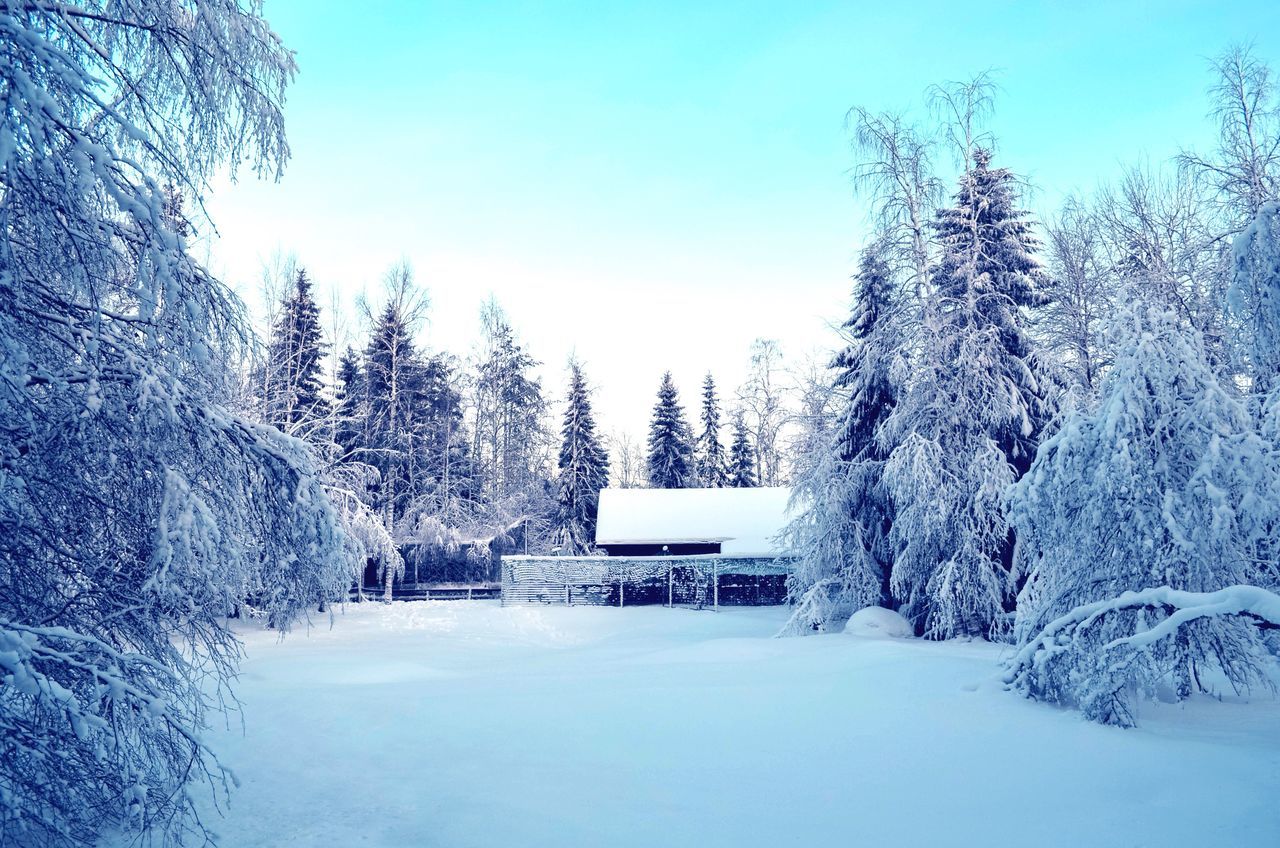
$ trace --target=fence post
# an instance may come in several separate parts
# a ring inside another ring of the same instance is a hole
[[[673,564],[669,562],[668,575],[668,606],[669,608],[673,607]]]
[[[713,562],[713,601],[714,609],[718,612],[718,560]]]
[[[621,609],[625,604],[625,576],[620,576],[619,589],[619,605]]]
[[[570,584],[566,583],[565,586],[565,602],[566,606],[571,606]]]

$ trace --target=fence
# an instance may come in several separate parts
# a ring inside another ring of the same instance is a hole
[[[642,604],[712,608],[724,605],[768,605],[786,602],[785,579],[790,570],[789,558],[704,555],[696,556],[624,557],[570,557],[506,556],[502,558],[502,604],[576,604],[622,606]]]

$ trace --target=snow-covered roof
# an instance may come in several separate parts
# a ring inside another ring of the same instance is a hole
[[[786,487],[756,488],[664,489],[604,489],[600,494],[596,538],[596,545],[672,543],[721,543],[721,553],[741,555],[776,555],[782,552],[775,538],[788,521],[788,503],[792,490]]]

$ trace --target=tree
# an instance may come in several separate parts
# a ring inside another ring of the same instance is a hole
[[[904,614],[932,638],[989,634],[1000,618],[1013,588],[1008,566],[1012,543],[1001,504],[1002,493],[1029,466],[1049,411],[1046,395],[1019,310],[1038,303],[1036,245],[1029,221],[1016,209],[1012,173],[989,167],[989,153],[979,147],[960,185],[954,208],[939,210],[935,224],[942,252],[933,276],[933,290],[913,341],[920,353],[910,386],[883,426],[893,448],[883,472],[896,515],[890,537],[895,551],[890,587]]]
[[[1062,617],[1087,604],[1103,604],[1031,668],[1018,670],[1019,687],[1032,698],[1077,706],[1092,720],[1129,726],[1133,723],[1134,695],[1150,697],[1166,683],[1179,701],[1207,685],[1203,671],[1216,665],[1235,688],[1264,683],[1268,678],[1256,659],[1265,653],[1255,628],[1241,618],[1205,617],[1182,624],[1172,638],[1136,645],[1126,640],[1138,631],[1160,628],[1176,610],[1157,604],[1106,606],[1126,593],[1162,587],[1194,593],[1259,582],[1260,545],[1265,544],[1275,516],[1275,476],[1269,458],[1272,449],[1257,435],[1247,407],[1222,387],[1209,364],[1200,334],[1168,311],[1139,304],[1126,311],[1112,328],[1120,353],[1104,380],[1097,410],[1072,414],[1041,449],[1031,470],[1009,493],[1009,513],[1019,539],[1017,567],[1029,575],[1018,602],[1015,635],[1020,647],[1034,649]]]
[[[1186,150],[1179,156],[1179,164],[1211,188],[1230,219],[1232,230],[1236,231],[1257,215],[1263,204],[1280,199],[1280,105],[1270,67],[1254,56],[1248,47],[1235,46],[1212,62],[1218,80],[1211,89],[1212,113],[1219,125],[1218,148],[1213,157],[1203,157]]]
[[[412,270],[406,263],[391,268],[385,278],[387,294],[386,302],[375,323],[365,351],[363,382],[365,393],[365,420],[363,452],[369,465],[378,471],[378,484],[372,507],[381,517],[384,526],[393,536],[398,522],[404,515],[415,494],[412,485],[412,451],[422,389],[422,363],[414,339],[425,308],[425,300],[414,285]],[[396,560],[379,559],[385,601],[390,601],[394,581],[402,574],[402,563]]]
[[[687,488],[697,485],[693,464],[692,436],[679,401],[676,387],[668,370],[663,376],[653,414],[648,441],[648,484],[655,488]]]
[[[761,338],[752,343],[750,351],[750,371],[747,381],[738,392],[739,408],[743,415],[744,425],[748,427],[755,455],[754,465],[760,484],[766,486],[778,486],[782,481],[782,460],[780,436],[787,419],[781,375],[782,351],[776,340]]]
[[[701,411],[702,430],[698,437],[695,453],[695,472],[698,485],[709,488],[720,488],[726,486],[728,478],[724,450],[719,437],[720,420],[720,409],[712,375],[708,372],[703,385],[703,399]]]
[[[887,592],[887,578],[892,562],[889,532],[892,525],[892,508],[881,480],[887,452],[880,432],[895,406],[897,390],[891,373],[895,359],[902,354],[895,289],[886,259],[887,243],[878,240],[863,253],[856,278],[855,308],[844,326],[851,343],[832,360],[837,390],[847,393],[847,401],[833,436],[797,482],[792,501],[802,509],[785,531],[798,560],[787,584],[795,610],[784,632],[799,633],[822,629],[856,609],[879,604]]]
[[[1077,198],[1069,198],[1056,219],[1047,225],[1049,273],[1045,277],[1043,290],[1047,301],[1035,316],[1034,331],[1045,347],[1061,363],[1077,391],[1088,399],[1094,393],[1100,374],[1108,364],[1110,352],[1100,346],[1103,322],[1113,314],[1117,283],[1106,248],[1101,225],[1096,214]]]
[[[234,391],[253,339],[241,302],[191,258],[165,183],[199,198],[215,168],[247,162],[264,176],[278,175],[286,154],[280,103],[295,70],[293,59],[254,8],[217,0],[182,4],[141,0],[103,10],[72,5],[7,4],[0,18],[0,98],[6,105],[0,157],[0,650],[5,668],[0,694],[0,828],[6,842],[32,846],[92,845],[106,829],[137,828],[139,841],[205,837],[195,809],[199,784],[228,788],[232,780],[201,736],[235,672],[240,647],[224,620],[249,599],[281,632],[319,603],[342,596],[357,560],[300,442],[236,414]]]
[[[944,196],[943,183],[934,175],[932,159],[934,143],[899,114],[886,112],[877,114],[858,106],[849,113],[848,120],[853,127],[854,145],[859,157],[854,172],[855,187],[871,201],[871,219],[882,236],[890,263],[903,269],[908,291],[922,298],[928,285],[932,246],[929,224],[932,211]]]
[[[326,347],[319,319],[319,309],[312,294],[312,285],[304,268],[299,268],[296,273],[293,290],[285,299],[268,345],[264,382],[264,411],[267,422],[287,431],[294,431],[297,427],[324,417],[328,411],[328,405],[322,394],[322,360]]]
[[[1280,386],[1280,202],[1263,203],[1248,227],[1236,237],[1233,247],[1233,269],[1232,282],[1227,294],[1227,308],[1236,328],[1236,356],[1249,380],[1252,390],[1262,396]]]
[[[526,503],[549,482],[548,468],[551,435],[545,421],[547,409],[541,383],[532,373],[538,363],[522,346],[505,314],[496,302],[491,301],[482,308],[483,346],[479,353],[475,397],[473,455],[485,484],[486,498],[493,502]]]
[[[358,451],[364,446],[364,433],[367,415],[364,403],[365,386],[359,358],[354,349],[348,345],[339,361],[336,371],[337,384],[335,393],[336,413],[334,440],[338,448],[338,460],[356,459]]]
[[[562,431],[562,442],[559,455],[558,505],[556,528],[562,549],[571,554],[585,553],[594,547],[596,518],[600,490],[608,486],[609,472],[608,454],[597,438],[588,389],[580,365],[571,361],[569,392]]]
[[[755,469],[755,454],[742,413],[739,411],[735,413],[733,424],[733,439],[730,450],[728,474],[728,486],[736,488],[748,488],[760,486]]]

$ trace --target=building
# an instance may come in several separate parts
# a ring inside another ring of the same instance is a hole
[[[791,489],[784,487],[758,488],[660,489],[605,489],[600,494],[595,544],[612,556],[702,555],[717,554],[773,558],[785,554],[777,538],[786,524]]]
[[[721,605],[760,605],[784,603],[791,559],[780,536],[789,519],[790,488],[667,489],[607,489],[601,492],[596,533],[597,553],[589,556],[503,556],[502,561],[502,603],[604,604],[609,605],[659,604],[716,608]]]

